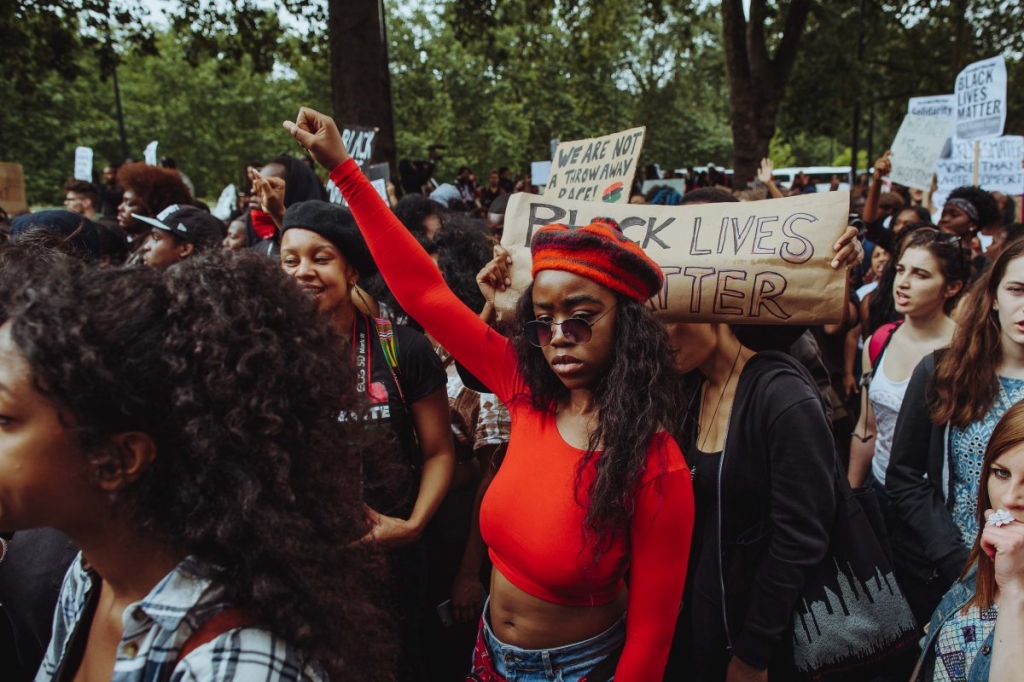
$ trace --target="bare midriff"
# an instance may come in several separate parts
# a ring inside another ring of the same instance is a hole
[[[595,606],[568,606],[554,603],[528,594],[511,583],[495,568],[492,572],[489,612],[490,626],[496,637],[503,643],[526,649],[545,649],[559,647],[583,641],[603,633],[615,624],[626,611],[627,589],[623,588],[611,602]]]

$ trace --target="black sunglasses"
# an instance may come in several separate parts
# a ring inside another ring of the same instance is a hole
[[[569,318],[559,323],[534,320],[527,322],[524,326],[525,335],[528,342],[537,347],[544,347],[549,345],[553,338],[553,326],[560,327],[563,337],[572,345],[586,344],[592,337],[592,327],[614,309],[616,305],[612,305],[608,310],[592,321],[578,317]]]

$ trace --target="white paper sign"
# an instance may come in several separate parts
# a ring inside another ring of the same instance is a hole
[[[632,181],[636,172],[638,159],[643,143],[645,127],[639,127],[596,138],[558,142],[545,194],[561,199],[615,203],[628,203]]]
[[[382,199],[386,204],[390,205],[390,202],[387,191],[387,181],[384,179],[371,180],[372,185]]]
[[[92,182],[93,164],[93,149],[86,147],[80,146],[76,148],[75,154],[74,171],[73,175],[76,180],[88,182]]]
[[[220,220],[225,221],[229,218],[237,203],[237,191],[234,184],[230,184],[224,188],[219,197],[215,207],[210,212]]]
[[[925,116],[950,120],[956,120],[956,95],[951,94],[947,95],[927,96],[910,98],[908,104],[908,113],[919,116]]]
[[[979,171],[978,180],[979,186],[988,191],[999,191],[1009,195],[1019,195],[1024,193],[1024,170],[1021,166],[1024,155],[1024,136],[1004,136],[980,141]],[[974,157],[974,142],[959,140],[954,143],[952,158],[940,160],[937,165],[938,185],[938,195],[945,196],[956,187],[972,185],[973,181]]]
[[[972,63],[957,75],[955,89],[957,111],[955,135],[958,139],[970,140],[1003,135],[1006,119],[1007,91],[1007,75],[1005,61],[1002,56]]]
[[[531,163],[531,181],[533,185],[543,187],[547,185],[549,180],[552,163],[551,161],[535,161]]]
[[[146,147],[144,151],[144,159],[146,164],[151,165],[157,165],[157,151],[158,141],[151,141]]]
[[[939,159],[954,124],[951,120],[911,114],[906,114],[892,145],[892,171],[890,175],[891,181],[908,187],[926,190],[930,188],[936,163]]]

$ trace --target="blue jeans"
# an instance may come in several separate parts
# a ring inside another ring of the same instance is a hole
[[[601,661],[626,641],[625,615],[604,632],[584,641],[549,649],[526,649],[504,644],[494,635],[489,622],[489,598],[484,608],[481,635],[491,655],[495,671],[509,682],[579,682]]]

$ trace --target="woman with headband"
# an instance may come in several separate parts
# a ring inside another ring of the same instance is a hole
[[[689,471],[670,433],[678,406],[667,336],[644,304],[662,286],[662,271],[610,221],[600,220],[579,228],[552,224],[536,232],[532,245],[534,282],[518,302],[518,324],[511,339],[500,336],[457,300],[428,256],[384,204],[349,155],[331,118],[304,108],[286,128],[325,167],[347,200],[383,275],[402,306],[509,407],[513,426],[507,454],[483,501],[479,522],[495,568],[474,657],[473,679],[570,682],[608,680],[635,682],[661,679],[680,606],[693,520],[693,502]],[[489,299],[507,284],[503,264],[494,260],[479,280]]]

